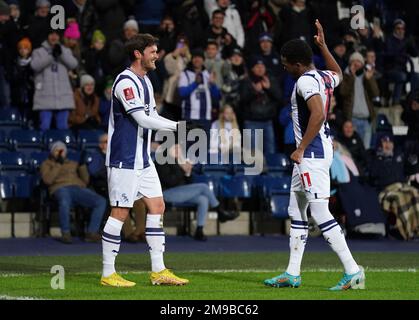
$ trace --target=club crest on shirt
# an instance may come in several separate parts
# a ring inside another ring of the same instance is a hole
[[[124,89],[123,92],[126,100],[128,101],[134,99],[134,97],[133,88],[131,87]]]

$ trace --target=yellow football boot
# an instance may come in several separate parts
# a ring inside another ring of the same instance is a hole
[[[159,272],[152,272],[150,276],[151,283],[154,285],[167,285],[178,286],[185,285],[189,283],[189,280],[178,277],[172,273],[169,269],[165,269]]]
[[[132,287],[136,285],[136,283],[124,279],[116,273],[114,273],[107,277],[102,277],[100,282],[102,286],[121,287]]]

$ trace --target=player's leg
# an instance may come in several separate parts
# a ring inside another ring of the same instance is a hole
[[[323,234],[323,236],[330,246],[335,251],[344,267],[345,271],[344,276],[337,286],[330,289],[333,290],[360,289],[364,289],[365,276],[362,268],[355,261],[347,245],[343,231],[330,212],[328,206],[328,199],[316,199],[314,200],[310,200],[310,207],[311,215],[318,225]]]
[[[304,192],[299,192],[291,191],[290,196],[290,201],[288,209],[288,212],[291,219],[290,236],[290,254],[289,263],[285,273],[271,279],[267,279],[264,283],[267,285],[275,287],[297,287],[301,285],[301,280],[300,273],[301,263],[308,235],[308,221],[306,212],[308,205],[308,201],[305,196]]]
[[[118,287],[131,287],[135,285],[135,283],[124,279],[117,274],[115,268],[115,261],[120,249],[121,237],[121,232],[122,226],[129,213],[129,208],[125,208],[113,207],[110,216],[107,221],[102,234],[103,263],[103,271],[101,281],[102,285]]]
[[[148,244],[150,253],[152,269],[151,278],[152,285],[183,285],[189,282],[188,280],[177,277],[165,267],[163,254],[165,250],[165,235],[163,227],[163,216],[165,209],[163,197],[150,198],[144,197],[143,200],[148,210],[146,221],[146,240]]]
[[[129,211],[133,204],[134,198],[131,193],[135,190],[135,186],[131,185],[135,182],[129,177],[132,177],[132,170],[128,170],[113,168],[108,168],[108,183],[110,203],[112,210],[103,230],[102,237],[103,259],[103,270],[101,282],[104,285],[119,287],[130,287],[135,285],[135,283],[125,280],[118,275],[115,270],[115,261],[120,249],[121,237],[121,230],[124,222],[128,216]]]

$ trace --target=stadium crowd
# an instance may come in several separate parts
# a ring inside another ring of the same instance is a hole
[[[333,188],[349,198],[364,188],[372,188],[377,194],[373,199],[387,215],[387,224],[394,225],[404,240],[417,237],[419,213],[419,75],[414,58],[418,56],[419,27],[417,6],[411,1],[365,0],[361,1],[289,0],[200,0],[141,1],[129,0],[38,0],[34,1],[0,0],[0,110],[17,109],[23,120],[22,127],[44,133],[52,129],[71,130],[75,137],[83,130],[107,130],[111,101],[111,88],[116,75],[128,66],[128,58],[124,50],[124,43],[138,33],[150,33],[159,38],[159,57],[156,70],[149,74],[155,90],[159,113],[173,120],[192,120],[209,134],[210,128],[226,129],[227,134],[233,129],[263,129],[263,149],[256,144],[251,147],[265,156],[278,153],[291,154],[295,147],[291,118],[290,99],[295,81],[283,70],[279,53],[283,44],[293,38],[305,39],[313,48],[315,65],[319,69],[324,68],[324,62],[313,44],[314,22],[317,17],[323,24],[328,45],[345,75],[330,104],[328,119],[335,142],[335,159],[332,168]],[[63,203],[60,208],[61,227],[67,235],[69,228],[65,212],[71,204],[71,192],[81,192],[88,184],[87,172],[83,171],[83,178],[72,176],[83,163],[67,164],[72,170],[65,169],[66,159],[55,153],[66,148],[61,144],[53,144],[49,157],[43,165],[42,179],[56,198]],[[91,240],[97,240],[98,220],[104,215],[106,174],[101,161],[94,169],[90,166],[90,182],[95,181],[95,173],[102,175],[102,182],[94,187],[96,198],[78,199],[81,205],[94,208],[88,234]],[[210,138],[210,151],[233,153],[237,139],[222,136]],[[350,8],[357,4],[364,5],[366,22],[363,28],[352,30]],[[50,24],[53,15],[49,9],[57,3],[65,8],[65,30],[53,29]],[[331,211],[345,222],[348,207],[338,202]],[[202,232],[207,209],[201,209],[198,240],[206,239]],[[206,208],[218,206],[218,201],[210,194],[203,200]],[[394,135],[392,127],[407,126],[409,131],[404,136]],[[130,231],[135,241],[141,239],[141,232]],[[347,190],[339,190],[343,184],[352,186]]]

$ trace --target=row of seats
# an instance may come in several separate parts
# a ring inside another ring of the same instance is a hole
[[[0,129],[0,151],[18,151],[28,155],[35,151],[39,151],[48,150],[51,144],[56,141],[61,141],[65,143],[70,150],[97,150],[99,146],[99,138],[104,132],[100,130],[79,130],[77,137],[76,137],[71,130],[48,130],[43,133],[40,131],[34,130],[16,129],[9,132],[8,134],[4,131]]]

